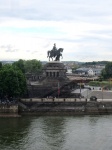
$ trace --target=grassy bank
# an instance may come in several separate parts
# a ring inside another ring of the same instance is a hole
[[[89,84],[91,86],[96,86],[105,87],[112,88],[112,81],[90,81]]]

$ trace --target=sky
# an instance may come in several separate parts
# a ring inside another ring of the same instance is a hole
[[[36,59],[42,61],[48,61],[47,55],[47,51],[52,49],[55,42],[57,48],[64,48],[63,54],[63,59],[60,61],[80,61],[84,62],[91,61],[104,61],[102,60],[112,61],[112,0],[0,0],[0,57],[0,61],[5,60],[12,60],[25,59],[23,60]]]

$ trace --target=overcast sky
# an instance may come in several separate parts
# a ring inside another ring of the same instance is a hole
[[[54,43],[56,43],[57,48],[64,48],[63,55],[63,61],[96,61],[107,60],[112,61],[112,0],[0,0],[0,52],[1,52],[0,56],[0,60],[13,60],[24,59],[29,60],[27,59],[47,60],[47,51],[52,49]]]

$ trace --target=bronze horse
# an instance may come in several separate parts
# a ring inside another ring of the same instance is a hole
[[[60,61],[60,57],[62,57],[63,59],[61,52],[63,52],[63,48],[59,48],[58,50],[52,50],[47,52],[47,57],[49,57],[49,62],[51,57],[52,60],[52,62],[54,57],[55,59],[55,61]]]

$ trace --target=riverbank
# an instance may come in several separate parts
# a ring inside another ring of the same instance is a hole
[[[107,115],[112,114],[112,101],[99,101],[95,102],[89,101],[83,99],[82,101],[79,99],[58,99],[58,101],[53,99],[37,99],[33,100],[29,99],[30,100],[21,100],[17,103],[19,104],[0,104],[0,117],[18,117],[26,115],[30,115],[45,116],[52,115],[52,116],[77,115]]]
[[[99,102],[83,101],[68,101],[65,99],[62,101],[24,101],[23,103],[23,101],[19,103],[19,113],[22,115],[55,115],[53,116],[58,115],[99,115],[108,114],[112,114],[112,101],[103,101]]]
[[[9,103],[11,104],[7,103],[3,103],[5,104],[1,103],[0,106],[0,117],[20,117],[20,115],[18,113],[18,104],[13,104]]]

